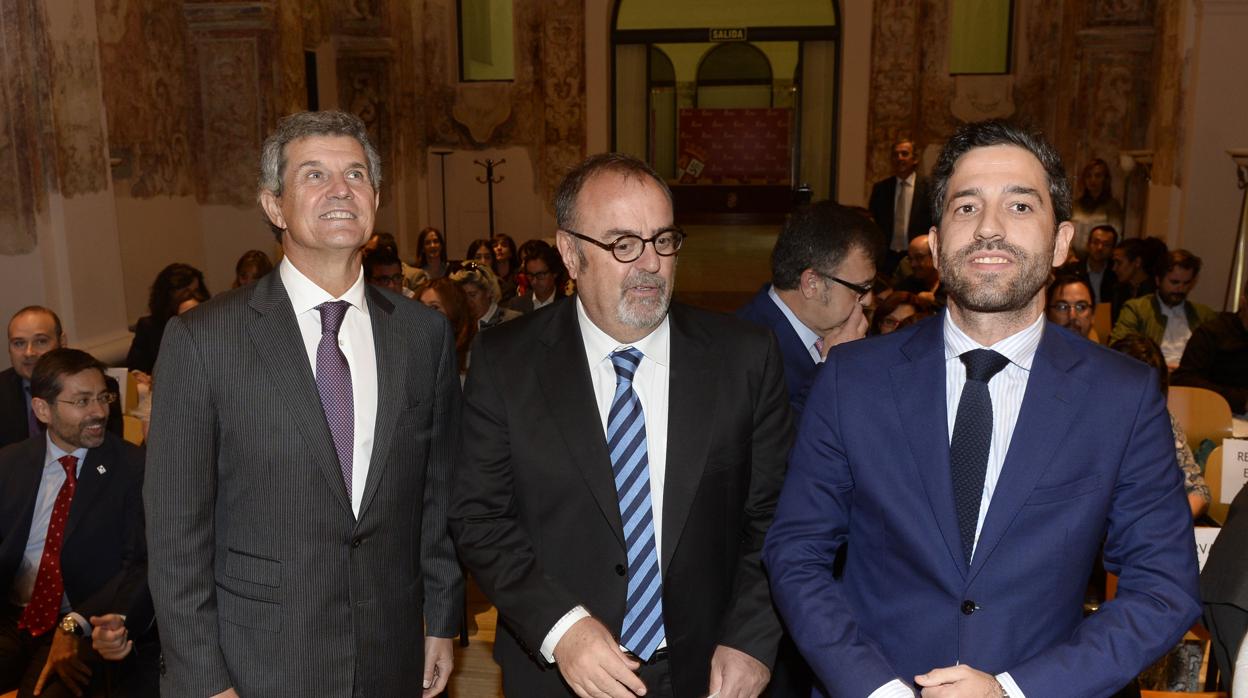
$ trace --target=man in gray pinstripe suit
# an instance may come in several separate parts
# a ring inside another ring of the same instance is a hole
[[[149,523],[150,581],[163,643],[162,692],[178,697],[237,696],[433,696],[446,687],[461,610],[462,579],[446,529],[453,440],[459,426],[459,390],[453,338],[442,315],[363,281],[359,249],[372,232],[380,175],[378,157],[357,117],[337,112],[300,113],[284,119],[263,146],[259,200],[286,253],[278,271],[169,322],[157,364],[145,499]]]

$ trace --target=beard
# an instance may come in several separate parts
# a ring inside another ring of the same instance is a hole
[[[666,279],[658,274],[647,272],[639,272],[628,277],[622,286],[620,299],[617,306],[617,316],[620,323],[625,326],[638,329],[645,329],[656,327],[666,315],[670,301],[670,289]],[[659,290],[658,296],[653,298],[640,298],[632,297],[626,292],[630,289],[643,286],[652,286]]]
[[[1186,299],[1188,293],[1178,292],[1174,292],[1170,293],[1163,293],[1159,294],[1164,304],[1170,307],[1174,307],[1182,304]]]
[[[1040,259],[1020,247],[1004,241],[983,241],[970,244],[952,253],[942,246],[938,251],[943,284],[949,296],[962,308],[980,313],[1012,312],[1024,309],[1046,285],[1050,272],[1049,258]],[[1006,251],[1014,258],[1017,269],[1014,273],[1001,272],[983,273],[973,276],[964,271],[970,258],[981,251]]]

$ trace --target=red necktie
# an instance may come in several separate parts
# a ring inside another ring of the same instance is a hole
[[[65,530],[71,504],[76,488],[76,474],[77,458],[72,455],[66,455],[58,459],[66,472],[66,479],[56,498],[48,527],[41,559],[32,595],[18,623],[18,628],[26,628],[34,636],[39,636],[53,628],[59,614],[63,593],[63,580],[60,565],[60,558]]]

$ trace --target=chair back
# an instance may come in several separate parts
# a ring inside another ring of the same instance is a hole
[[[1229,405],[1223,397],[1216,392],[1203,388],[1184,386],[1170,386],[1168,394],[1167,404],[1170,411],[1182,427],[1194,451],[1204,439],[1209,439],[1219,445],[1223,439],[1231,437],[1233,433],[1233,416]]]
[[[1107,301],[1099,303],[1095,306],[1092,323],[1092,328],[1101,344],[1108,344],[1112,329],[1111,314],[1111,303]]]

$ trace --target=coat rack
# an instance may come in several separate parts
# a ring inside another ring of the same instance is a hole
[[[492,159],[487,159],[483,162],[474,160],[474,164],[485,168],[485,178],[477,177],[476,180],[487,185],[488,213],[490,238],[492,239],[495,233],[494,202],[494,184],[503,182],[504,177],[500,176],[495,180],[494,173],[495,167],[500,166],[505,163],[505,159],[501,159],[496,161]]]

